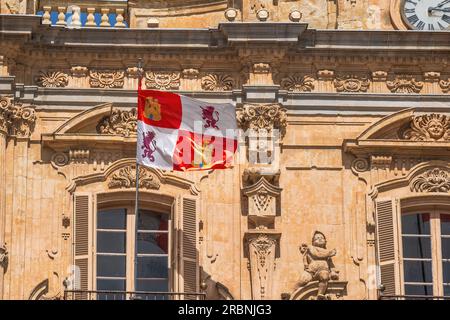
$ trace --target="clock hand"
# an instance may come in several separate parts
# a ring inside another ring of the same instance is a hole
[[[449,12],[450,12],[450,7],[448,8],[431,7],[430,7],[429,10],[429,12],[434,11]]]
[[[446,4],[450,2],[450,0],[444,0],[444,1],[440,3],[435,7],[439,8]]]

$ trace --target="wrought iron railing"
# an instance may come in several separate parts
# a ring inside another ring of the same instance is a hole
[[[85,290],[65,290],[63,298],[65,300],[205,300],[205,293],[190,293],[168,292],[139,292],[123,291]]]
[[[380,295],[378,300],[450,300],[450,296],[435,296],[415,295]]]

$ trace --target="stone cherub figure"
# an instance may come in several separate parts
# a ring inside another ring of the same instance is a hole
[[[312,240],[312,245],[302,244],[299,249],[303,256],[304,270],[295,286],[294,291],[310,282],[315,280],[319,282],[318,287],[318,293],[317,298],[318,300],[327,299],[326,293],[328,286],[328,282],[331,280],[338,280],[340,271],[336,270],[331,258],[336,255],[336,250],[332,249],[330,250],[326,248],[326,243],[327,243],[325,235],[321,232],[315,231]]]

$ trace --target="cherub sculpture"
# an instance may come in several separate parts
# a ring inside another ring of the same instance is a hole
[[[315,280],[319,282],[317,299],[320,300],[327,299],[326,293],[328,286],[328,282],[331,280],[338,280],[340,271],[336,270],[331,258],[336,255],[336,250],[332,249],[330,250],[326,248],[326,243],[327,243],[325,235],[321,232],[315,231],[312,240],[312,245],[302,244],[299,249],[303,256],[304,270],[295,286],[294,291],[299,288],[304,286],[310,282]]]

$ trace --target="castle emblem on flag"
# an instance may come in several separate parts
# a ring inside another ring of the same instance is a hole
[[[219,129],[219,128],[216,124],[219,120],[219,112],[215,110],[216,109],[212,106],[208,106],[204,107],[200,106],[202,110],[202,119],[206,122],[204,126],[206,128],[212,127],[211,128]]]
[[[143,158],[146,158],[153,162],[155,161],[153,154],[156,150],[156,146],[155,133],[152,131],[147,131],[145,135],[145,133],[143,133],[143,145],[140,147],[145,151],[142,155]]]
[[[161,119],[161,107],[157,99],[156,99],[152,97],[146,97],[145,101],[144,112],[144,116],[149,119],[155,121],[160,121]]]
[[[214,148],[213,139],[208,139],[203,141],[202,146],[194,145],[194,160],[192,163],[193,167],[199,168],[203,168],[203,169],[213,164],[213,154]]]

